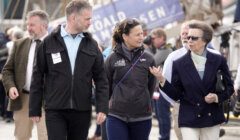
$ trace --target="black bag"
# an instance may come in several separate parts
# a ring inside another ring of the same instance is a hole
[[[216,88],[216,92],[221,92],[225,90],[225,84],[223,78],[222,72],[219,70],[217,73],[217,79]]]
[[[217,79],[216,88],[216,92],[221,94],[225,89],[226,87],[226,83],[223,78],[222,72],[219,70],[217,73]],[[222,103],[223,108],[223,112],[226,113],[227,113],[226,120],[225,118],[225,123],[227,123],[229,119],[229,114],[230,110],[231,102],[230,98],[228,99]]]

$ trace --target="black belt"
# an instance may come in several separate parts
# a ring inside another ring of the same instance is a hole
[[[29,94],[29,91],[28,90],[22,89],[22,93]]]

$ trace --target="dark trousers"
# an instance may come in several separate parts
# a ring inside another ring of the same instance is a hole
[[[101,136],[101,125],[97,124],[96,125],[95,136]]]
[[[106,121],[104,121],[101,126],[101,130],[102,140],[108,140],[107,135]]]
[[[151,130],[152,123],[151,120],[140,121],[136,122],[125,122],[117,118],[110,116],[109,117],[108,115],[106,124],[107,128],[107,134],[108,140],[148,140],[149,135]]]
[[[154,104],[156,116],[158,121],[159,128],[159,132],[160,136],[159,140],[170,140],[171,121],[170,104],[166,99],[161,96],[160,97],[158,100],[154,100]]]
[[[88,135],[89,126],[90,126],[91,115],[91,111],[86,111],[66,110],[46,110],[46,123],[48,136],[48,140],[86,140]]]
[[[5,112],[6,110],[5,105],[5,101],[6,95],[4,89],[4,88],[1,81],[0,82],[0,115],[3,117],[5,117]]]
[[[101,136],[102,138],[102,140],[108,140],[107,136],[106,127],[106,121],[104,121],[101,125],[97,124],[96,127],[95,134],[93,135],[97,136]]]
[[[0,116],[4,117],[2,118],[7,118],[12,119],[13,117],[13,113],[11,111],[7,111],[8,99],[8,97],[6,95],[2,81],[0,81]]]

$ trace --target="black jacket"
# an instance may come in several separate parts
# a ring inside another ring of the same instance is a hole
[[[58,110],[65,109],[73,109],[81,111],[86,111],[91,110],[91,105],[92,79],[95,83],[96,87],[96,97],[97,103],[96,103],[98,111],[106,113],[108,112],[108,83],[105,71],[104,70],[104,64],[103,57],[101,53],[98,48],[96,41],[94,41],[89,33],[84,33],[84,37],[81,42],[78,50],[75,64],[74,75],[72,72],[69,58],[65,44],[63,39],[60,34],[60,27],[53,31],[50,35],[44,39],[39,48],[37,54],[37,59],[36,64],[33,71],[32,80],[30,91],[30,109],[29,116],[37,116],[41,115],[42,98],[44,100],[45,108],[48,109]],[[60,63],[53,64],[52,54],[57,54],[55,53],[60,53],[61,59]]]
[[[109,113],[123,117],[130,118],[135,118],[146,117],[151,115],[151,100],[155,85],[156,80],[155,80],[154,76],[150,73],[149,68],[151,66],[155,66],[155,61],[151,55],[143,51],[143,48],[140,48],[132,52],[132,56],[133,56],[131,60],[127,57],[123,50],[121,45],[117,45],[113,53],[108,57],[105,63],[105,70],[107,71],[107,75],[109,80],[109,85],[110,100]],[[141,55],[140,59],[137,63],[122,82],[117,86],[116,85],[133,64]],[[144,54],[141,56],[142,52]]]
[[[2,71],[3,67],[5,64],[8,57],[8,48],[6,47],[6,43],[10,40],[2,33],[0,33],[0,71]]]

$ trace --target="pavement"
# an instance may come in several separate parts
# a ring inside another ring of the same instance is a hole
[[[222,128],[224,128],[226,132],[226,134],[219,140],[239,140],[240,134],[240,115],[239,118],[233,120],[231,119],[227,125],[223,125]],[[0,140],[14,140],[14,123],[6,123],[1,117],[0,122]],[[154,119],[153,118],[152,125],[152,129],[150,135],[149,140],[158,140],[159,135],[158,134],[158,125],[156,120]],[[95,124],[95,120],[93,117],[91,128],[90,126],[89,133],[89,137],[93,136],[95,131],[96,126]],[[34,126],[31,140],[37,140],[37,136],[36,127]],[[171,131],[171,140],[177,140],[177,138],[172,128]]]

